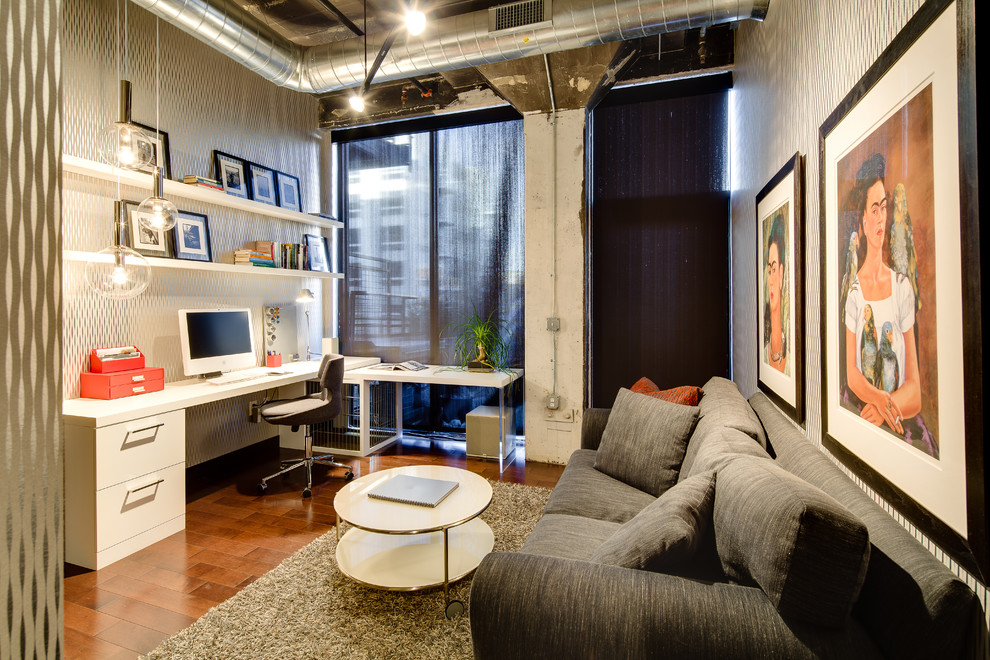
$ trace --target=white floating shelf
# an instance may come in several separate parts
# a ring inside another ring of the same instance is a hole
[[[340,279],[344,276],[340,273],[336,273],[280,268],[270,268],[219,263],[154,257],[146,257],[153,268],[162,268],[205,271],[238,274],[301,278]],[[63,250],[63,260],[84,263],[98,254],[84,251]],[[110,264],[110,255],[100,255],[99,260]]]
[[[164,191],[166,196],[194,200],[238,210],[325,228],[342,228],[344,223],[337,221],[241,198],[211,189],[189,185],[176,181],[164,180]],[[150,174],[122,169],[63,153],[62,158],[63,171],[113,182],[119,181],[123,184],[147,189],[150,193],[152,185],[152,178]]]

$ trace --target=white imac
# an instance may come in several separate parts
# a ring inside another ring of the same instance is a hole
[[[179,329],[184,375],[189,376],[202,375],[213,376],[221,372],[257,366],[251,311],[247,308],[232,308],[228,309],[179,309]]]

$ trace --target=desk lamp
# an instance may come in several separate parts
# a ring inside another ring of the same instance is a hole
[[[306,339],[306,358],[308,362],[312,356],[322,354],[315,354],[311,352],[310,337],[310,317],[309,304],[315,301],[315,297],[312,291],[308,289],[302,289],[297,297],[296,302],[305,304],[305,311],[307,324]]]

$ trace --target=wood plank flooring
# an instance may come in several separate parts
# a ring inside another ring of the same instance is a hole
[[[279,457],[277,445],[272,442],[229,460],[225,457],[190,470],[187,479],[186,529],[96,572],[66,563],[64,587],[66,659],[132,659],[153,649],[168,636],[182,630],[215,605],[227,599],[332,527],[335,521],[333,497],[345,483],[341,469],[314,468],[313,497],[304,500],[300,495],[305,482],[303,468],[271,482],[265,495],[259,495],[255,487],[261,477],[276,471]],[[353,465],[356,476],[393,467],[418,464],[440,464],[464,468],[490,479],[553,488],[564,466],[526,462],[520,449],[513,463],[499,476],[497,462],[465,457],[463,442],[407,440],[376,455],[361,459],[342,458],[342,462]],[[294,452],[281,450],[281,458],[291,458]]]

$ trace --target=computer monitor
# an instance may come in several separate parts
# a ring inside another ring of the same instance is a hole
[[[225,309],[184,309],[178,311],[179,317],[180,342],[184,372],[186,376],[215,373],[237,369],[257,366],[251,311],[245,307]]]

